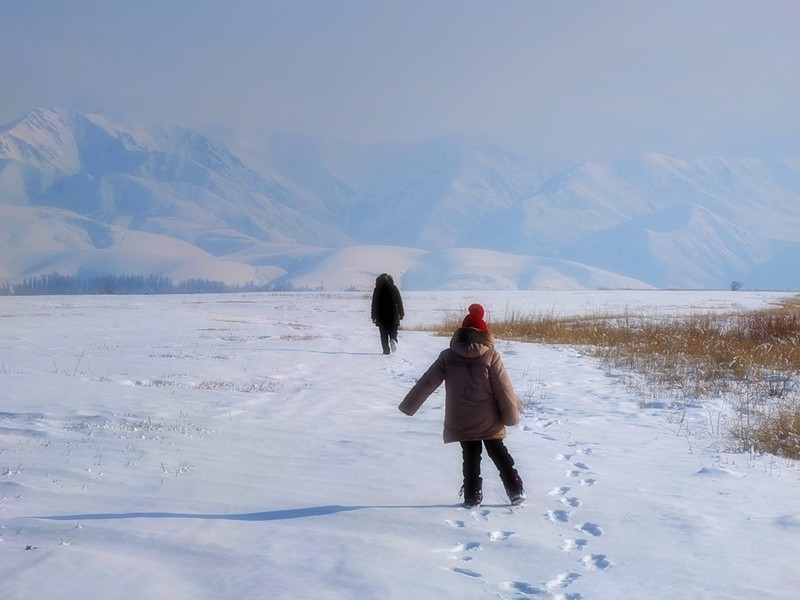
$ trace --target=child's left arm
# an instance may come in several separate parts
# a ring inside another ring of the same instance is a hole
[[[510,379],[505,368],[501,357],[499,353],[495,352],[495,356],[490,364],[489,373],[492,388],[500,414],[502,423],[507,426],[512,426],[518,424],[520,419],[519,412],[519,404]]]

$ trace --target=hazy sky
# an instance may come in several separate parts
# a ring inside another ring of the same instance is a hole
[[[653,151],[674,156],[800,154],[800,0],[41,0],[0,0],[0,123],[7,123],[40,106],[71,107],[81,110],[109,109],[133,121],[179,124],[209,132],[256,128],[367,140],[409,140],[451,133],[484,134],[546,154],[596,159]]]

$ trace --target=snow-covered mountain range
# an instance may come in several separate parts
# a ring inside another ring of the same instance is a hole
[[[160,275],[177,281],[193,278],[239,283],[291,281],[294,285],[335,289],[371,285],[377,273],[390,271],[404,289],[726,288],[735,280],[750,288],[800,290],[800,157],[679,159],[650,154],[610,163],[569,163],[524,157],[483,139],[454,137],[403,144],[366,146],[281,135],[251,135],[222,143],[181,127],[136,125],[104,113],[87,114],[67,109],[38,109],[0,129],[0,282],[56,272],[65,275]]]

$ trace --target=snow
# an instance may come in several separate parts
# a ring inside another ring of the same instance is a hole
[[[438,391],[412,419],[395,407],[448,340],[417,330],[477,301],[485,305],[489,324],[509,312],[580,314],[609,310],[665,314],[763,307],[786,294],[734,292],[405,292],[406,314],[397,355],[381,356],[377,331],[369,320],[369,293],[0,298],[0,576],[4,599],[177,599],[530,598],[590,600],[632,598],[787,599],[800,587],[800,471],[796,463],[780,458],[728,452],[714,429],[726,406],[702,398],[678,415],[657,405],[639,409],[639,399],[593,359],[575,348],[497,341],[507,368],[526,410],[521,422],[506,440],[526,485],[528,504],[511,510],[490,461],[484,461],[485,504],[470,511],[459,506],[460,453],[457,445],[441,443],[443,391]]]

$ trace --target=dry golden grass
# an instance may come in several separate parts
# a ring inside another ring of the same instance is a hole
[[[752,432],[748,432],[748,439],[751,435],[755,447],[775,455],[780,455],[800,459],[800,403],[793,401],[781,401],[772,405],[767,415],[758,421],[753,428]]]
[[[800,370],[800,300],[794,299],[771,309],[720,314],[692,314],[688,316],[653,317],[631,314],[601,314],[573,317],[558,317],[552,314],[521,315],[511,314],[490,323],[492,332],[498,339],[580,346],[601,359],[606,366],[623,369],[637,374],[642,386],[654,396],[667,393],[677,402],[712,396],[730,397],[739,417],[730,433],[740,448],[800,459],[800,395],[797,389],[797,380]],[[460,317],[454,314],[432,330],[447,336],[460,325]]]

